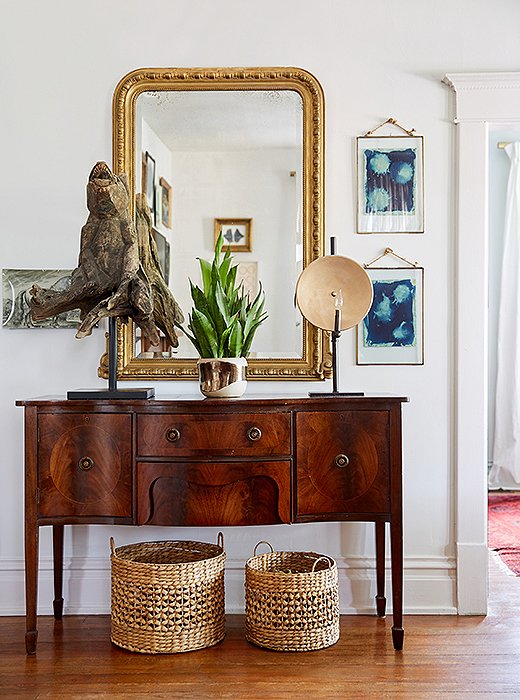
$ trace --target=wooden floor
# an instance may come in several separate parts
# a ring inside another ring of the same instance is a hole
[[[168,656],[134,654],[117,648],[109,642],[109,616],[67,617],[56,623],[49,617],[39,618],[38,653],[28,658],[24,652],[24,617],[0,618],[0,698],[148,698],[276,700],[286,699],[412,698],[416,700],[464,698],[520,698],[520,577],[508,576],[502,572],[493,555],[491,562],[491,584],[490,611],[488,617],[406,616],[404,652],[393,652],[390,632],[391,620],[365,616],[342,617],[340,641],[330,649],[307,653],[277,653],[256,648],[244,641],[244,617],[230,616],[227,623],[227,636],[221,644],[207,650]]]

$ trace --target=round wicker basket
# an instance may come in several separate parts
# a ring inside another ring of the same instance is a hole
[[[313,552],[275,552],[269,543],[261,542],[256,545],[253,556],[246,562],[245,577],[246,601],[246,639],[259,646],[280,651],[308,651],[321,649],[332,645],[339,640],[339,604],[337,566],[333,558]],[[256,555],[259,544],[266,544],[272,549],[269,553]]]
[[[223,547],[223,535],[219,532],[217,545],[192,541],[170,541],[138,543],[115,548],[114,539],[110,538],[112,579],[111,590],[111,639],[114,644],[131,651],[154,654],[183,652],[213,646],[225,637],[224,598],[224,568],[226,556]]]

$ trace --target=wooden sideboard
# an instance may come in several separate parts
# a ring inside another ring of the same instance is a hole
[[[214,400],[183,396],[138,400],[74,401],[50,397],[16,402],[25,408],[25,518],[26,652],[36,652],[37,630],[38,538],[39,526],[53,526],[54,588],[54,617],[62,618],[63,533],[65,525],[88,524],[187,526],[238,526],[310,522],[365,521],[375,522],[377,615],[385,616],[385,522],[390,523],[393,617],[392,636],[395,649],[402,649],[404,634],[402,623],[402,526],[401,405],[407,398],[390,396],[365,396],[312,398],[280,395]]]

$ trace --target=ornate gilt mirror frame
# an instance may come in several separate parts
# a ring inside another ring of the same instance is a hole
[[[298,68],[147,68],[133,71],[121,79],[115,90],[113,101],[113,166],[116,173],[127,172],[133,193],[136,182],[135,162],[135,128],[136,100],[144,91],[210,91],[293,90],[301,96],[303,107],[303,267],[324,254],[324,98],[320,84],[310,73]],[[276,358],[248,358],[248,378],[259,380],[318,380],[330,375],[330,359],[328,338],[323,331],[314,327],[305,321],[303,325],[303,351],[301,357],[288,359]],[[197,379],[196,360],[183,358],[135,358],[134,324],[130,321],[127,325],[118,323],[117,361],[117,377],[129,380],[146,378],[154,380]],[[103,356],[98,373],[100,377],[107,377],[106,356]],[[295,290],[288,288],[286,293],[293,295]]]

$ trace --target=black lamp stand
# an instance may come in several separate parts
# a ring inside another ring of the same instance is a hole
[[[364,392],[342,392],[338,391],[338,363],[337,344],[341,335],[340,324],[340,309],[335,308],[334,328],[331,332],[332,367],[332,392],[309,392],[309,397],[358,396],[364,396]],[[331,237],[330,241],[331,255],[335,255],[335,237]]]

